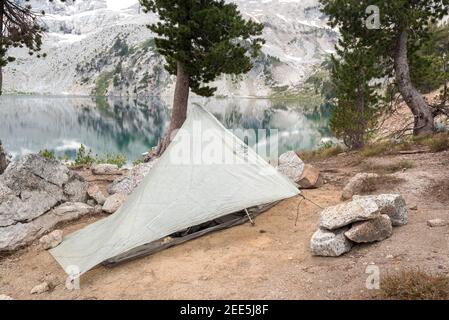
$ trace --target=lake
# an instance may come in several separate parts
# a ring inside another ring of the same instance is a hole
[[[139,99],[111,97],[105,98],[81,97],[21,96],[1,96],[0,101],[0,137],[6,149],[12,156],[16,157],[46,149],[54,151],[57,156],[74,158],[81,143],[100,156],[108,154],[124,154],[130,163],[156,145],[168,126],[170,112],[167,104],[156,98]],[[329,129],[330,108],[326,105],[316,106],[303,106],[294,101],[276,102],[263,99],[249,99],[238,98],[234,99],[197,99],[192,102],[202,105],[211,112],[229,129],[278,129],[279,153],[291,150],[310,150],[333,138]]]

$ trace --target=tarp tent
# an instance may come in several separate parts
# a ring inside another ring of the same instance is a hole
[[[186,121],[171,144],[146,177],[117,212],[66,237],[60,245],[50,251],[53,256],[65,270],[76,268],[80,275],[106,260],[190,227],[204,223],[244,209],[281,200],[298,195],[299,191],[297,187],[223,126],[214,116],[199,106],[191,106]]]

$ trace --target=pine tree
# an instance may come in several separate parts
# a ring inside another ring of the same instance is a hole
[[[438,25],[434,25],[430,26],[428,36],[422,42],[422,44],[415,54],[411,56],[411,77],[416,84],[419,90],[425,93],[429,93],[442,87],[440,94],[434,102],[433,106],[433,112],[435,116],[441,114],[449,115],[449,94],[448,90],[449,74],[449,23]]]
[[[0,95],[2,94],[3,76],[2,69],[10,62],[16,59],[12,56],[8,55],[8,50],[12,47],[26,47],[29,51],[30,56],[37,52],[37,57],[45,56],[45,54],[40,54],[42,42],[42,35],[45,30],[39,22],[39,16],[44,14],[44,12],[38,13],[33,11],[30,5],[25,4],[12,0],[0,0],[0,24],[1,28],[0,37]],[[27,3],[29,0],[25,0]],[[63,2],[66,0],[60,0]]]
[[[393,1],[381,0],[361,0],[357,1],[337,0],[319,0],[324,6],[323,10],[330,18],[330,26],[338,27],[340,31],[350,34],[373,52],[378,59],[385,63],[385,77],[394,75],[400,93],[415,117],[414,131],[415,135],[431,133],[434,129],[434,117],[431,109],[413,82],[410,73],[410,56],[419,49],[420,41],[428,35],[429,26],[442,18],[449,12],[449,0],[397,0]],[[369,8],[379,8],[380,25],[373,28],[367,27],[367,21],[373,13]]]
[[[223,74],[237,75],[246,73],[252,69],[252,58],[256,57],[264,41],[261,37],[264,25],[251,21],[244,20],[239,11],[236,4],[227,3],[223,0],[139,0],[144,12],[153,12],[158,14],[160,21],[148,27],[158,36],[155,41],[158,50],[166,59],[165,69],[171,74],[177,76],[170,127],[167,137],[168,141],[163,142],[158,153],[162,153],[170,139],[170,134],[181,127],[185,120],[186,116],[190,89],[195,93],[201,96],[212,96],[217,89],[208,84]]]
[[[332,61],[331,80],[336,96],[336,104],[333,110],[330,125],[332,130],[338,138],[343,139],[346,146],[350,149],[359,149],[364,146],[371,130],[375,127],[382,108],[382,103],[383,99],[379,94],[380,83],[378,79],[382,73],[382,65],[377,61],[376,57],[368,48],[361,46],[357,40],[343,33],[340,43],[346,46],[342,48],[337,48],[338,59],[333,56]]]

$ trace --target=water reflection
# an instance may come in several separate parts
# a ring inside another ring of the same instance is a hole
[[[169,110],[167,104],[159,100],[147,99],[141,100],[122,98],[108,98],[96,99],[87,97],[2,96],[0,100],[0,138],[9,152],[14,156],[18,156],[46,149],[55,151],[58,156],[68,156],[73,159],[76,151],[82,143],[99,155],[122,153],[131,161],[140,158],[141,154],[157,144],[167,127],[169,119]],[[191,103],[201,103],[218,118],[229,129],[279,129],[279,151],[312,149],[331,136],[328,128],[329,106],[324,105],[309,107],[300,106],[293,102],[274,103],[267,100],[249,99],[199,99]]]

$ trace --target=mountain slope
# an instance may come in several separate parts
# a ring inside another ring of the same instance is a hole
[[[79,0],[62,3],[37,0],[32,0],[31,4],[35,10],[45,10],[47,14],[42,19],[49,31],[45,38],[44,50],[47,54],[46,59],[37,59],[29,56],[25,50],[16,50],[17,61],[5,67],[5,92],[18,93],[97,95],[147,95],[170,96],[173,90],[174,80],[163,69],[163,59],[156,51],[151,32],[146,28],[146,24],[156,21],[156,15],[142,13],[136,0]],[[261,0],[257,1],[237,0],[236,2],[245,17],[265,24],[264,38],[268,41],[250,73],[240,77],[223,77],[215,82],[218,87],[217,96],[268,96],[275,91],[298,87],[327,53],[331,51],[336,39],[336,33],[326,26],[326,19],[319,10],[318,0]]]

